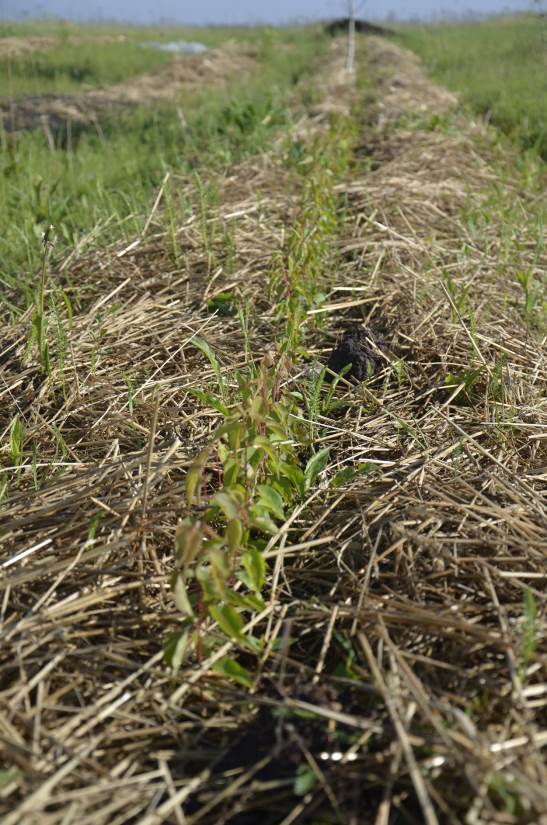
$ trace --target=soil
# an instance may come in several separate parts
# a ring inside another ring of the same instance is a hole
[[[362,381],[370,377],[381,367],[378,346],[371,332],[363,328],[356,327],[349,330],[343,334],[340,340],[330,354],[327,364],[328,369],[334,373],[341,373],[344,369],[349,368],[343,375],[347,378],[354,378],[358,381]],[[334,377],[327,373],[326,380],[331,381]]]

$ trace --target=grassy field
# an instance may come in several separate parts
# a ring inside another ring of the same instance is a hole
[[[170,169],[182,174],[203,166],[235,162],[246,153],[259,151],[277,130],[287,125],[295,83],[312,68],[311,56],[320,50],[322,40],[317,31],[273,33],[266,31],[243,34],[242,45],[250,40],[256,48],[257,73],[249,72],[245,80],[234,76],[228,89],[203,87],[178,95],[171,105],[162,108],[134,107],[101,121],[100,130],[94,125],[75,131],[73,145],[50,147],[42,131],[2,136],[3,151],[0,161],[0,222],[4,228],[0,242],[0,280],[5,286],[4,298],[24,307],[33,289],[32,278],[41,257],[40,239],[48,224],[55,225],[60,245],[73,248],[92,230],[95,243],[99,232],[104,243],[116,237],[130,237],[139,232],[146,220],[155,188]],[[202,40],[221,43],[234,37],[234,30],[214,31],[209,38],[206,31],[200,33]],[[125,66],[124,44],[111,47],[119,62],[110,79]],[[165,195],[174,208],[178,201],[175,182],[170,184]],[[74,47],[61,48],[55,60],[65,60]],[[29,82],[37,82],[32,62],[27,64]],[[161,31],[146,31],[146,36],[160,37]],[[143,70],[149,68],[146,57],[141,57]],[[300,84],[300,93],[306,95],[305,83]],[[283,51],[275,49],[282,38]],[[40,89],[48,92],[47,82]]]
[[[26,95],[53,94],[57,95],[74,93],[103,84],[116,83],[141,72],[154,70],[168,61],[169,56],[157,50],[144,48],[132,43],[119,44],[88,41],[81,43],[59,42],[51,47],[36,51],[27,56],[5,57],[0,61],[0,96],[11,99]]]
[[[143,48],[143,44],[176,40],[198,41],[212,48],[233,38],[242,44],[259,42],[269,35],[266,31],[260,33],[253,29],[239,29],[226,27],[195,30],[181,27],[170,28],[118,26],[80,26],[51,22],[0,25],[0,98],[42,94],[70,94],[103,84],[113,84],[163,65],[171,59],[169,55],[151,48]],[[28,41],[30,37],[33,47],[30,51],[23,50],[19,41]],[[2,41],[11,43],[12,54],[7,47],[2,50]]]
[[[227,39],[236,39],[241,43],[261,37],[266,30],[271,34],[275,32],[271,28],[226,26],[195,27],[168,25],[133,26],[129,24],[96,24],[88,23],[84,25],[56,20],[31,20],[22,22],[0,22],[0,38],[18,38],[41,37],[52,38],[62,43],[73,38],[84,40],[112,39],[122,42],[139,43],[151,40],[165,42],[176,40],[199,41],[210,47],[218,46]]]
[[[538,156],[469,121],[452,94],[430,81],[411,55],[389,39],[358,38],[356,75],[345,71],[345,42],[306,28],[242,33],[245,60],[227,87],[202,66],[201,83],[159,106],[127,106],[62,140],[44,130],[3,134],[0,339],[0,812],[1,825],[293,825],[538,825],[547,807],[545,709],[547,705],[545,368],[546,170]],[[232,61],[234,53],[215,29],[219,54]]]
[[[504,132],[527,148],[537,150],[547,161],[547,19],[529,15],[462,24],[410,27],[403,30],[404,43],[417,52],[436,80],[460,94],[462,100],[474,112],[486,117]]]

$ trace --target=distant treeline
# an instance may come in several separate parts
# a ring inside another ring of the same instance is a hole
[[[355,28],[356,32],[366,34],[373,34],[386,36],[396,34],[393,30],[359,19],[355,19]],[[351,20],[347,17],[342,17],[325,24],[325,30],[329,35],[334,36],[342,32],[347,32]]]

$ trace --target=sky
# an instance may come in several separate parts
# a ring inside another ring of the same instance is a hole
[[[27,15],[34,17],[54,16],[74,20],[118,20],[136,23],[169,21],[193,24],[212,23],[255,23],[270,22],[275,23],[333,17],[344,14],[347,7],[347,0],[264,0],[183,0],[0,0],[0,19],[14,19]],[[356,0],[358,15],[370,19],[383,19],[394,14],[398,19],[427,18],[444,15],[460,16],[468,13],[487,14],[509,11],[527,11],[534,6],[533,0],[451,0],[363,0]]]

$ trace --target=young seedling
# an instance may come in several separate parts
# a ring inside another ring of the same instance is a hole
[[[56,241],[54,228],[51,224],[45,231],[42,241],[42,257],[40,275],[32,321],[36,342],[38,359],[43,373],[47,375],[50,373],[50,366],[49,347],[47,337],[46,292],[50,258]]]

